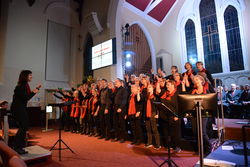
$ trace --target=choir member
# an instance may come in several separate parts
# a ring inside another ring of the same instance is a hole
[[[62,109],[63,110],[62,115],[62,127],[60,128],[64,129],[65,132],[70,131],[70,114],[71,110],[70,106],[63,106]],[[58,91],[54,93],[54,96],[59,99],[63,102],[66,102],[71,101],[75,98],[67,91],[59,90]],[[61,96],[60,96],[56,94],[57,92],[60,93]]]
[[[112,103],[111,98],[111,90],[109,90],[108,85],[108,83],[106,79],[102,79],[102,88],[100,92],[101,107],[100,110],[99,116],[100,120],[101,136],[98,138],[101,139],[106,138],[104,139],[109,140],[110,136],[111,127],[110,114],[110,108]]]
[[[90,112],[89,117],[89,136],[92,136],[98,133],[99,124],[98,119],[98,114],[100,107],[100,101],[98,97],[98,90],[96,89],[92,89],[91,92],[91,96],[89,100],[89,114]]]
[[[25,154],[28,152],[23,149],[25,146],[26,133],[28,129],[28,118],[27,107],[27,103],[35,94],[39,92],[39,90],[41,87],[41,85],[37,85],[35,89],[31,91],[29,84],[32,80],[32,72],[29,70],[25,70],[21,71],[17,85],[15,88],[11,107],[11,111],[18,126],[18,130],[15,137],[14,148],[19,154]]]
[[[143,139],[142,124],[142,106],[140,94],[140,87],[139,87],[135,85],[131,85],[131,94],[128,101],[128,117],[130,121],[131,125],[132,134],[133,136],[133,140],[131,144],[139,145],[142,141]]]
[[[202,76],[198,75],[193,76],[194,88],[191,92],[191,94],[205,94],[210,93],[209,90],[205,85],[205,80]],[[210,153],[212,149],[212,144],[210,142],[207,130],[209,130],[213,127],[208,127],[208,118],[203,117],[202,120],[202,130],[203,134],[204,150],[205,153]],[[194,119],[193,118],[192,123],[193,131],[195,135],[196,136],[197,136],[196,132],[197,132],[196,124],[196,120]]]
[[[175,73],[174,76],[174,80],[176,87],[178,93],[182,92],[182,82],[183,78],[181,74],[179,73]]]
[[[80,100],[82,107],[80,109],[80,116],[79,120],[80,124],[80,131],[78,131],[82,134],[88,134],[89,132],[89,119],[88,121],[89,116],[88,105],[88,101],[90,97],[88,90],[88,85],[87,83],[83,83],[83,84],[80,88]]]
[[[152,102],[156,101],[156,98],[154,94],[154,88],[152,84],[149,84],[147,89],[148,91],[148,93],[146,105],[146,122],[147,140],[147,145],[146,143],[145,147],[151,147],[153,146],[153,142],[152,140],[154,136],[155,140],[155,149],[159,149],[161,148],[160,143],[160,138],[157,126],[157,120],[159,116],[157,112],[157,110],[155,104]]]
[[[174,80],[174,74],[178,72],[178,70],[177,66],[171,66],[171,75],[169,75],[165,78],[168,80]]]
[[[75,103],[76,104],[72,104],[71,107],[71,111],[70,115],[72,122],[72,128],[71,132],[74,133],[79,133],[80,123],[79,124],[80,108],[79,92],[78,90],[75,90],[73,94],[74,99]]]
[[[160,127],[162,128],[163,133],[165,141],[166,146],[169,145],[176,151],[174,152],[179,152],[181,151],[180,146],[180,137],[181,139],[180,130],[180,122],[179,118],[175,116],[164,110],[159,110]],[[170,110],[178,115],[178,106],[177,102],[178,90],[176,83],[176,81],[170,80],[171,81],[167,81],[166,88],[167,86],[167,91],[161,96],[161,100]],[[171,138],[171,141],[168,141],[168,134]],[[167,133],[170,132],[170,134]],[[168,126],[169,124],[169,128]]]
[[[208,70],[204,68],[203,63],[204,62],[199,61],[197,62],[196,63],[196,68],[198,69],[198,73],[196,73],[202,76],[207,78],[208,79],[207,83],[208,81],[210,85],[211,84],[212,87],[214,87],[214,80],[211,74]],[[203,75],[204,74],[206,75]]]
[[[192,90],[194,85],[192,79],[193,81],[193,76],[197,74],[196,73],[193,69],[193,67],[191,63],[190,62],[186,62],[184,68],[186,69],[186,73],[185,71],[182,75],[185,79],[186,76],[188,79],[188,84],[191,86],[187,87],[189,86],[186,86],[187,90],[188,91]]]
[[[120,144],[121,143],[125,142],[126,132],[126,118],[127,104],[127,100],[128,96],[127,91],[123,86],[122,88],[122,82],[119,78],[115,80],[115,84],[116,90],[114,97],[114,119],[115,135],[115,139],[112,141],[116,141],[120,140]]]

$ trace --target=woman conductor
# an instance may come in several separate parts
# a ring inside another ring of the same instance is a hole
[[[22,71],[21,71],[17,85],[15,88],[11,108],[12,113],[16,122],[17,122],[18,128],[19,128],[15,137],[14,148],[19,154],[23,154],[28,153],[23,149],[25,146],[26,131],[28,130],[28,121],[27,106],[27,102],[38,92],[42,85],[38,85],[32,92],[29,86],[28,82],[31,82],[32,78],[32,72],[28,70],[24,70]]]

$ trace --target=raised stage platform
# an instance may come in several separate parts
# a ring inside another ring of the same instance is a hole
[[[224,120],[225,130],[225,140],[237,140],[241,141],[242,139],[242,126],[246,124],[240,124],[240,122],[247,122],[250,120],[244,119],[226,119]],[[250,141],[250,129],[248,129],[246,130],[248,135],[246,137],[247,141]],[[222,122],[220,118],[220,123]]]
[[[227,141],[226,141],[219,147],[213,152],[208,155],[204,160],[204,165],[214,166],[225,167],[235,167],[233,166],[241,167],[245,167],[244,154],[243,145],[243,141],[229,140]],[[249,164],[248,166],[250,166],[250,151],[248,148],[248,155],[247,157]],[[250,142],[247,142],[247,147],[250,148]],[[195,167],[199,167],[200,165],[197,163]]]
[[[38,162],[40,163],[45,162],[51,160],[52,155],[51,151],[50,151],[39,146],[35,145],[36,146],[30,146],[25,148],[26,151],[28,151],[28,154],[25,154],[20,156],[25,162],[25,163],[29,165],[30,164],[34,164]]]

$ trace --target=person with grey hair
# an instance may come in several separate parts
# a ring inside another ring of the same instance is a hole
[[[218,105],[218,109],[221,110],[221,103],[223,106],[224,116],[227,117],[229,116],[229,110],[228,112],[229,103],[226,102],[226,96],[227,94],[224,90],[222,86],[218,86],[217,91],[217,97]]]
[[[231,83],[231,89],[227,94],[226,100],[229,104],[229,111],[230,117],[236,117],[240,116],[241,112],[240,113],[241,109],[241,105],[242,106],[240,102],[239,104],[239,100],[241,96],[241,91],[236,89],[237,87],[237,85],[233,83],[232,85]]]

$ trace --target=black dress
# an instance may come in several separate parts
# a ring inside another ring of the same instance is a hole
[[[36,94],[33,92],[31,92],[29,87],[28,83],[22,83],[17,85],[14,91],[13,100],[11,107],[11,111],[17,124],[19,129],[18,130],[15,139],[14,148],[17,149],[22,149],[24,146],[25,148],[25,142],[26,132],[28,129],[28,121],[27,106],[27,102]]]

